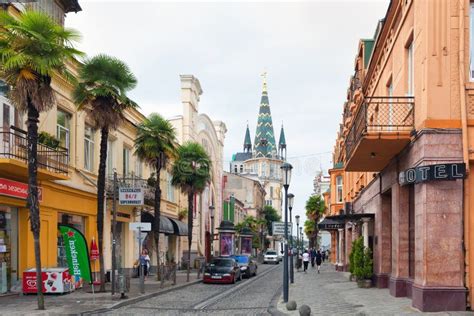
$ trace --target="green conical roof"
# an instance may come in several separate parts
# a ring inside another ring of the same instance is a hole
[[[284,128],[282,124],[280,135],[279,142],[279,147],[283,147],[286,146],[286,140],[284,130]]]
[[[244,142],[244,150],[248,149],[250,151],[252,147],[252,145],[251,141],[249,127],[247,123],[247,125],[246,132]]]
[[[269,102],[266,82],[264,78],[263,88],[258,117],[256,133],[255,137],[254,146],[255,157],[267,157],[269,158],[276,155],[276,146],[272,121],[272,119]]]

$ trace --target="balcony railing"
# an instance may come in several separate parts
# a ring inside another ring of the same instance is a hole
[[[350,157],[354,149],[362,138],[368,134],[398,134],[401,132],[411,132],[414,127],[414,97],[366,97],[363,102],[356,115],[348,134],[345,142],[346,152],[346,157]]]
[[[0,158],[7,158],[19,160],[26,164],[28,160],[27,133],[21,129],[11,126],[9,130],[0,129]],[[38,168],[41,168],[51,172],[60,174],[67,175],[68,171],[68,153],[66,149],[62,148],[54,149],[38,142],[37,147],[37,160]]]
[[[117,181],[117,187],[138,188],[142,188],[144,193],[144,199],[146,204],[153,203],[155,195],[155,187],[148,185],[148,179],[143,179],[138,177],[133,174],[130,174],[124,177],[118,174]],[[106,183],[106,191],[109,196],[113,196],[113,175],[108,175]]]

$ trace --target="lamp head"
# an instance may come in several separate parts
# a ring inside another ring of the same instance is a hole
[[[215,214],[215,207],[212,205],[209,206],[210,213],[210,217],[213,218],[214,218]]]
[[[296,222],[296,224],[299,225],[299,222],[300,216],[298,215],[295,216]]]
[[[288,195],[288,205],[291,210],[293,208],[294,194],[290,193]]]
[[[283,172],[283,184],[288,187],[291,181],[291,175],[292,165],[286,162],[285,162],[281,165],[280,169],[281,168]]]

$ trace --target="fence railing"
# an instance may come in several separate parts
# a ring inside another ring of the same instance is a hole
[[[366,97],[363,102],[356,115],[345,141],[346,157],[350,157],[353,151],[363,136],[369,133],[389,133],[410,132],[414,127],[414,97]]]
[[[22,161],[26,164],[28,160],[28,150],[27,133],[20,129],[12,126],[8,129],[0,129],[0,158],[5,158],[16,159]],[[59,147],[60,148],[52,148],[38,142],[37,147],[37,160],[38,168],[46,169],[48,171],[60,174],[67,175],[68,171],[68,154],[67,149]]]
[[[117,187],[143,188],[145,202],[153,202],[155,194],[155,188],[149,185],[147,179],[143,179],[132,174],[124,175],[118,175],[117,180]],[[113,175],[108,175],[106,183],[106,192],[111,195],[113,194]]]

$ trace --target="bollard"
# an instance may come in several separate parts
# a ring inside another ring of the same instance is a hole
[[[118,277],[118,280],[119,290],[121,294],[120,299],[125,299],[128,297],[125,295],[126,287],[125,280],[125,276],[122,274],[121,273]]]

